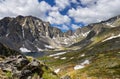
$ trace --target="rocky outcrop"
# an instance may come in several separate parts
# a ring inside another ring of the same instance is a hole
[[[34,59],[34,61],[33,59],[31,63],[28,59],[27,59],[21,56],[15,57],[16,56],[13,56],[6,58],[4,61],[0,62],[1,65],[0,66],[1,70],[6,73],[9,72],[11,73],[11,77],[13,78],[24,79],[29,79],[27,78],[31,76],[32,79],[32,77],[36,72],[41,79],[43,72],[44,71],[40,68],[42,68],[40,64],[40,62],[38,62],[38,61]]]
[[[44,78],[43,74],[47,72],[47,69],[49,69],[49,67],[46,66],[46,65],[42,63],[36,59],[32,58],[29,59],[20,53],[9,48],[1,44],[0,45],[0,52],[1,50],[0,55],[0,79],[37,79]],[[53,72],[49,70],[49,73],[53,75],[50,76],[54,75],[56,77],[58,76],[54,74],[52,74]],[[47,67],[46,72],[45,70],[44,72],[45,69],[43,71],[43,67],[45,67],[46,68]]]

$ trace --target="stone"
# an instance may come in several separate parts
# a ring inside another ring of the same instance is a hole
[[[68,75],[65,76],[60,79],[70,79],[72,78]]]

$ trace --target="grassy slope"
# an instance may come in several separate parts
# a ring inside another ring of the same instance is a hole
[[[62,69],[60,73],[58,74],[61,76],[68,74],[69,75],[74,79],[78,78],[85,79],[89,78],[89,77],[93,79],[104,78],[104,79],[107,78],[111,79],[118,78],[120,77],[120,58],[120,38],[115,38],[111,40],[103,42],[101,41],[111,36],[114,32],[114,35],[119,34],[119,27],[111,29],[110,29],[107,31],[98,35],[92,39],[93,41],[93,43],[92,43],[83,49],[82,50],[72,51],[60,56],[59,57],[58,59],[54,59],[54,57],[50,57],[46,56],[42,58],[39,59],[42,60],[43,60],[50,66],[54,69],[55,68],[60,68]],[[84,68],[79,70],[74,70],[73,67],[77,64],[81,62],[86,59],[88,59],[92,62]],[[62,57],[66,57],[66,59],[64,60],[59,59]],[[83,57],[80,56],[84,53],[86,55]],[[73,58],[73,59],[70,58],[74,57]]]

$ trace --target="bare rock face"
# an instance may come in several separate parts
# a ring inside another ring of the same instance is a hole
[[[63,32],[59,29],[55,27],[51,27],[50,23],[49,22],[45,22],[38,18],[31,16],[18,16],[15,18],[6,17],[0,20],[0,42],[3,44],[7,45],[9,47],[14,49],[18,51],[25,52],[38,52],[42,50],[51,49],[58,49],[60,45],[61,46],[64,47],[68,47],[81,41],[82,40],[89,40],[93,38],[95,36],[107,30],[108,29],[115,27],[119,27],[120,23],[119,24],[120,18],[120,16],[117,16],[112,18],[108,20],[97,23],[90,24],[84,27],[79,28],[74,31],[70,30],[66,31],[68,32]]]
[[[50,39],[54,37],[61,36],[62,36],[62,34],[61,30],[58,29],[53,27],[50,27],[50,23],[49,22],[45,22],[35,17],[31,16],[18,16],[15,18],[6,17],[1,20],[0,21],[0,42],[4,44],[5,44],[11,48],[15,49],[16,50],[20,51],[20,48],[23,47],[31,51],[32,52],[37,51],[35,52],[40,51],[37,49],[43,49],[45,48],[45,44],[49,45],[51,40]],[[36,45],[36,43],[39,44],[41,45]]]
[[[69,31],[65,32],[64,36],[67,37],[72,36],[73,35],[73,31],[71,30],[67,30]]]
[[[74,39],[71,39],[71,36],[74,36],[74,32],[71,30],[68,31],[64,33],[59,29],[55,27],[51,27],[50,23],[49,22],[45,22],[40,19],[37,18],[32,16],[18,16],[15,18],[6,17],[0,20],[0,42],[8,46],[9,47],[14,49],[18,51],[25,52],[37,52],[41,50],[47,49],[51,49],[50,47],[52,47],[52,49],[57,47],[62,45],[62,44],[58,42],[63,42],[63,44],[67,44],[68,43],[72,44],[71,41],[74,42]],[[67,41],[66,39],[69,37],[69,38]],[[55,39],[53,41],[53,38],[57,38]],[[25,51],[25,50],[29,50],[30,51]]]

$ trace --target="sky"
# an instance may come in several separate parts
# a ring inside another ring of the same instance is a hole
[[[120,0],[0,0],[0,19],[4,18],[5,17],[15,17],[19,15],[27,16],[30,15],[37,17],[43,20],[51,23],[51,26],[59,28],[63,31],[72,30],[74,30],[78,28],[82,27],[91,23],[94,23],[109,19],[110,18],[114,16],[116,16],[120,14]]]

